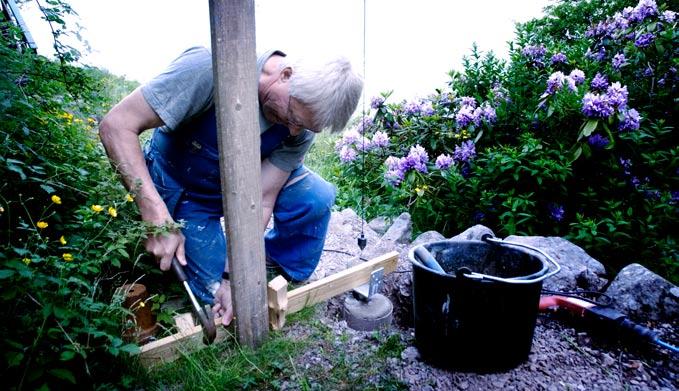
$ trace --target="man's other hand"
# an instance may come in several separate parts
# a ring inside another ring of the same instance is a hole
[[[233,319],[233,309],[232,305],[230,284],[228,280],[222,280],[220,286],[215,294],[214,303],[212,310],[215,315],[222,318],[222,324],[227,327]]]

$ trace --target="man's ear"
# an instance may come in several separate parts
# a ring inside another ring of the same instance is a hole
[[[289,80],[292,75],[293,71],[291,67],[286,67],[282,70],[281,71],[280,75],[280,79],[283,83],[284,82],[290,81]]]

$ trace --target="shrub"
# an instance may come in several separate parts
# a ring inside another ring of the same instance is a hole
[[[475,46],[470,57],[464,59],[464,72],[451,72],[448,85],[424,99],[389,104],[389,93],[373,99],[370,113],[336,142],[337,155],[332,162],[338,174],[334,179],[340,188],[339,205],[355,206],[360,192],[365,192],[367,217],[409,209],[417,231],[436,229],[448,235],[482,222],[500,235],[561,235],[577,243],[614,270],[632,262],[641,262],[675,282],[679,281],[679,256],[676,243],[679,194],[679,149],[675,130],[678,77],[676,16],[664,3],[643,0],[636,4],[625,1],[590,1],[560,2],[547,8],[545,17],[518,25],[516,38],[510,45],[510,61],[505,64],[490,53],[483,55]]]
[[[69,65],[73,52],[57,64],[27,51],[17,51],[17,36],[12,25],[0,20],[3,33],[0,38],[0,176],[4,179],[0,189],[0,279],[3,286],[0,302],[2,321],[0,328],[4,386],[10,388],[43,388],[119,381],[113,373],[113,357],[137,350],[136,345],[123,342],[120,332],[125,313],[120,305],[121,297],[112,293],[122,281],[133,278],[130,272],[143,250],[144,229],[137,221],[137,212],[131,197],[119,183],[104,154],[96,134],[98,119],[120,95],[132,89],[134,84],[95,69]],[[118,88],[108,89],[114,83]]]

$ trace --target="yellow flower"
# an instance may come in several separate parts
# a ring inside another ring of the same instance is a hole
[[[73,261],[73,255],[69,253],[64,253],[63,252],[62,257],[64,260],[64,261],[69,262]]]
[[[59,206],[62,202],[60,197],[56,195],[52,195],[51,197],[51,201]]]
[[[125,198],[127,202],[133,202],[134,200],[133,196],[132,195],[128,193]]]
[[[0,206],[0,214],[4,212],[4,208]]]
[[[117,217],[117,210],[113,207],[109,207],[108,210],[108,214],[113,217]]]
[[[39,221],[37,224],[37,227],[41,229],[43,229],[48,227],[48,223],[43,221]]]
[[[32,262],[30,258],[24,258],[22,259],[23,263],[26,263],[24,264],[28,265]]]
[[[78,118],[77,118],[73,121],[76,123],[82,123],[83,121],[82,119]]]
[[[59,242],[63,245],[66,245],[67,243],[67,242],[64,236],[63,235],[59,238]]]
[[[139,303],[139,307],[141,307],[141,308],[145,307],[145,303],[144,301],[140,301]]]
[[[96,121],[94,118],[88,117],[87,121],[88,121],[89,124],[93,124],[97,122]]]
[[[103,207],[101,205],[95,204],[91,206],[91,208],[94,212],[98,213],[102,211],[103,209]]]

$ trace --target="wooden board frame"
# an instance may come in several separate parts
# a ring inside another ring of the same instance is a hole
[[[296,312],[306,307],[320,302],[369,282],[370,274],[375,270],[383,267],[385,275],[394,271],[398,261],[398,253],[394,251],[342,271],[293,290],[287,291],[287,281],[281,276],[274,278],[268,285],[269,323],[272,329],[277,330],[284,326],[286,315]],[[141,346],[138,354],[141,364],[148,368],[161,364],[170,362],[205,347],[202,341],[203,336],[202,327],[194,324],[191,314],[181,314],[174,317],[175,323],[179,332]],[[215,342],[223,341],[229,335],[229,331],[221,326],[221,318],[216,318],[215,322],[217,329],[217,336]]]

